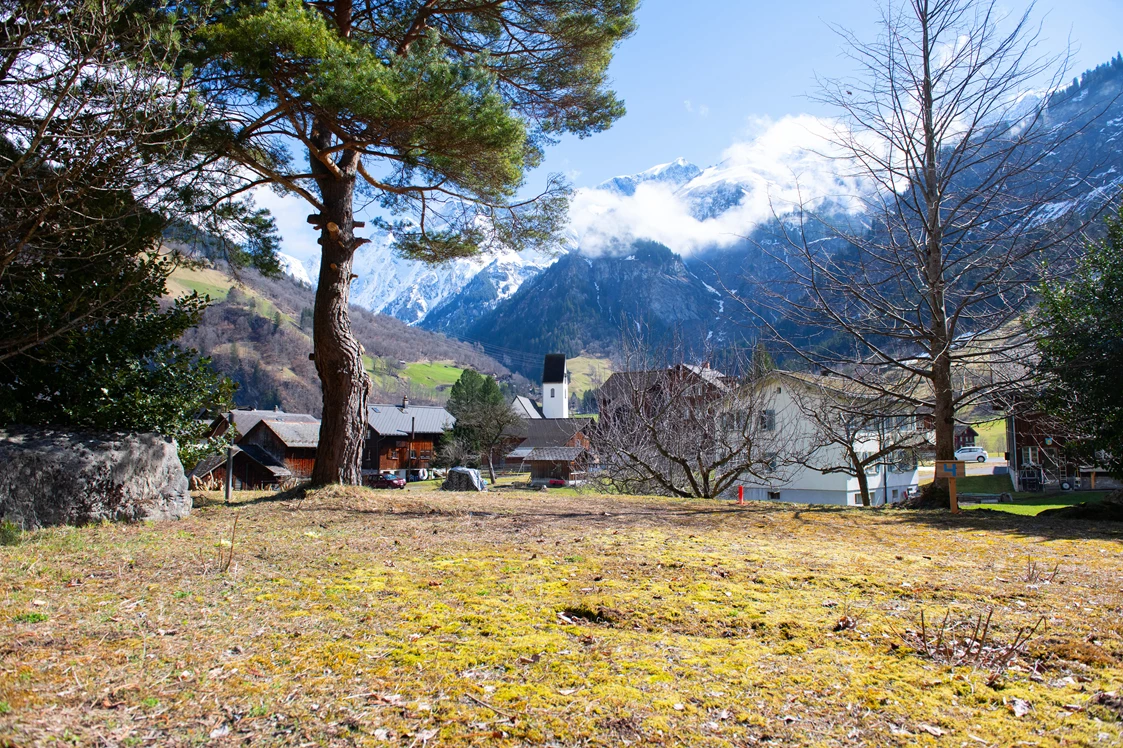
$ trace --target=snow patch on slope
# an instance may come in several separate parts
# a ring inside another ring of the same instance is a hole
[[[314,285],[307,269],[297,258],[287,254],[278,252],[277,257],[281,267],[282,272],[288,275],[297,281],[309,285]]]

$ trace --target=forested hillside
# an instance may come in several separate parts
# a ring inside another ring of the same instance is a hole
[[[168,287],[173,296],[196,290],[214,300],[199,325],[185,333],[180,342],[213,359],[213,366],[239,384],[235,404],[319,415],[321,406],[320,387],[314,364],[311,360],[313,291],[288,278],[271,279],[252,272],[240,273],[237,281],[219,269],[180,269],[174,274]],[[466,367],[496,376],[514,389],[524,390],[529,384],[474,346],[408,325],[396,319],[352,307],[354,333],[366,351],[365,363],[373,381],[372,401],[394,401],[406,395],[418,403],[441,403],[447,398],[447,388]]]

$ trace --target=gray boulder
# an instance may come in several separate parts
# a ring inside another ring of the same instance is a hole
[[[0,520],[10,521],[28,530],[59,524],[79,525],[108,519],[128,521],[178,519],[189,514],[191,503],[188,484],[173,440],[154,434],[99,434],[19,427],[0,430]]]

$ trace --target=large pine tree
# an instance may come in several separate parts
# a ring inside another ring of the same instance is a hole
[[[526,172],[540,164],[544,146],[566,132],[583,136],[606,129],[624,110],[608,86],[607,69],[614,47],[632,31],[636,0],[270,0],[264,3],[234,0],[217,6],[198,38],[195,81],[228,126],[215,135],[215,147],[255,175],[252,183],[272,185],[304,198],[315,210],[308,220],[319,229],[322,252],[314,318],[315,359],[323,390],[323,417],[314,483],[358,483],[368,387],[361,349],[351,333],[348,306],[354,252],[365,240],[356,236],[354,209],[357,194],[377,202],[393,223],[399,253],[432,262],[473,254],[498,242],[513,247],[551,243],[564,216],[565,189],[556,178],[537,199],[521,202],[516,198]],[[308,160],[293,158],[293,150],[304,151]]]

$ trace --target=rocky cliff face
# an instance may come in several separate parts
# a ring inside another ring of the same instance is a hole
[[[0,518],[29,530],[59,524],[80,525],[104,520],[127,521],[178,519],[187,516],[192,506],[187,481],[173,441],[155,434],[92,434],[40,429],[0,429]]]

